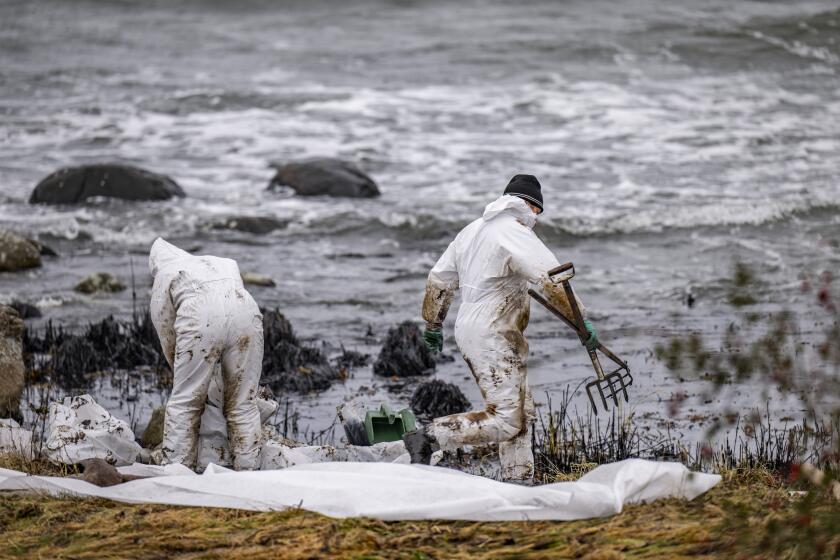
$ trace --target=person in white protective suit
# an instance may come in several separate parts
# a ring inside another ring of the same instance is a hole
[[[529,321],[530,303],[527,289],[532,285],[568,317],[573,316],[563,289],[549,280],[548,271],[560,263],[532,230],[543,207],[541,188],[536,178],[530,175],[515,175],[501,197],[487,206],[482,217],[465,227],[448,247],[429,273],[422,309],[423,318],[427,322],[424,338],[433,353],[442,350],[442,325],[456,290],[460,289],[462,301],[455,325],[456,342],[484,397],[486,409],[438,418],[429,425],[405,434],[404,440],[413,462],[428,464],[434,443],[445,451],[467,445],[498,443],[503,480],[527,481],[533,477],[534,463],[530,433],[534,417],[534,404],[528,385],[526,367],[529,346],[523,334]],[[587,319],[588,347],[595,347],[598,334]],[[585,317],[585,309],[578,299],[578,304]]]
[[[235,470],[252,470],[257,468],[261,434],[260,417],[256,400],[263,359],[263,336],[262,315],[256,303],[244,287],[238,266],[234,260],[210,256],[194,256],[159,238],[152,245],[149,262],[154,281],[150,305],[151,317],[161,342],[163,353],[174,374],[172,392],[166,406],[161,457],[162,463],[180,463],[195,469],[200,424],[214,367],[220,362],[222,368],[224,400],[223,408]]]

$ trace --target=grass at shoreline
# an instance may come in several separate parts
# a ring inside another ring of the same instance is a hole
[[[278,558],[295,559],[337,557],[342,558],[591,558],[735,558],[767,557],[767,551],[757,548],[768,524],[793,512],[798,498],[766,471],[732,472],[716,488],[691,502],[674,499],[627,507],[622,514],[610,518],[569,522],[476,523],[472,522],[385,522],[367,519],[333,519],[301,510],[264,513],[222,509],[123,504],[99,499],[54,498],[22,494],[0,497],[0,558],[27,557],[72,558]],[[736,534],[722,529],[733,512],[738,512],[741,530]],[[794,542],[773,557],[785,558],[796,552]]]

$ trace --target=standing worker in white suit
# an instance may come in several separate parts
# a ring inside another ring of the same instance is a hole
[[[174,374],[172,392],[166,406],[163,439],[161,451],[163,463],[180,463],[195,469],[200,425],[212,372],[216,364],[221,362],[224,388],[224,412],[235,470],[252,470],[257,468],[261,434],[260,417],[256,402],[263,357],[263,335],[262,316],[256,303],[243,285],[238,265],[234,260],[210,256],[194,256],[159,238],[152,245],[149,262],[154,281],[150,306],[151,317],[160,339],[164,355]]]
[[[441,351],[443,342],[442,325],[456,290],[460,289],[462,300],[455,326],[456,342],[480,389],[485,401],[485,410],[437,418],[429,425],[404,435],[404,440],[413,462],[428,464],[434,443],[446,451],[466,445],[498,444],[503,480],[530,481],[534,472],[534,460],[531,445],[530,428],[534,418],[534,405],[527,379],[528,344],[524,336],[530,314],[529,286],[533,286],[568,317],[573,316],[563,289],[549,280],[548,272],[560,263],[533,231],[538,216],[543,210],[543,198],[538,180],[533,175],[515,175],[501,197],[487,206],[482,217],[471,223],[459,233],[429,273],[422,310],[423,317],[427,324],[423,339],[433,352]],[[596,347],[597,335],[591,322],[584,320],[589,336],[587,347]],[[585,316],[583,304],[577,302]]]

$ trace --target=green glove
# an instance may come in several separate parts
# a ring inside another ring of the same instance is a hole
[[[589,335],[589,337],[584,344],[587,350],[591,351],[596,349],[599,343],[597,332],[593,324],[588,320],[584,320],[583,322],[586,330]]]
[[[441,330],[431,330],[427,328],[423,333],[423,338],[426,345],[430,352],[434,354],[442,351],[443,341],[443,335]]]

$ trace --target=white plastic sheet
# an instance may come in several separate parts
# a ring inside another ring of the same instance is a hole
[[[72,464],[91,458],[101,458],[115,465],[129,465],[135,462],[141,451],[140,445],[136,443],[135,436],[128,423],[113,416],[106,410],[96,403],[89,394],[64,398],[62,402],[54,402],[50,403],[48,423],[49,430],[43,451],[49,460],[59,463]]]
[[[33,453],[32,439],[33,435],[31,431],[23,428],[13,419],[0,419],[0,455],[5,453],[22,455],[25,457],[31,457]]]
[[[333,517],[370,517],[384,520],[455,519],[483,521],[520,520],[572,520],[607,516],[619,513],[626,504],[672,497],[692,499],[707,491],[720,481],[719,475],[691,473],[681,464],[630,459],[621,462],[600,466],[577,481],[530,487],[504,483],[443,468],[392,463],[328,463],[301,465],[274,471],[233,472],[212,465],[201,475],[186,473],[177,466],[161,467],[134,466],[132,472],[162,475],[102,488],[71,478],[28,476],[16,471],[0,469],[0,491],[36,490],[55,495],[95,496],[124,502],[236,508],[261,511],[298,507]]]

